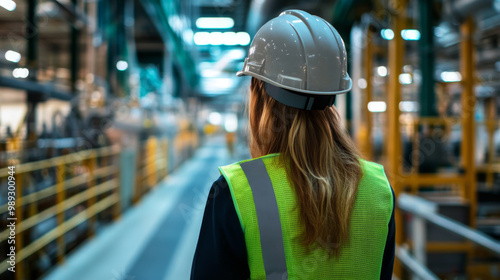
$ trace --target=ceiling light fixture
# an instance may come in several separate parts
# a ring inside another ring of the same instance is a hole
[[[28,77],[29,75],[29,70],[26,68],[15,68],[12,73],[14,78],[21,78],[23,79]]]
[[[410,40],[414,41],[419,40],[421,36],[419,31],[415,29],[405,29],[401,31],[401,35],[404,40]]]
[[[245,46],[250,43],[250,35],[246,32],[196,32],[194,35],[194,43],[197,45],[240,45]]]
[[[234,27],[234,21],[232,18],[228,17],[201,17],[196,20],[196,24],[197,28],[202,29],[229,29],[233,27]]]
[[[128,63],[125,61],[121,60],[117,62],[116,66],[117,70],[122,71],[126,71],[124,70],[128,69]]]
[[[386,102],[382,101],[370,101],[368,104],[368,110],[371,112],[385,112],[387,108]]]
[[[460,82],[462,79],[460,72],[456,71],[445,71],[440,74],[442,81],[444,82]]]
[[[384,77],[388,75],[388,71],[387,67],[383,66],[379,66],[378,68],[377,66],[377,74],[382,77]]]
[[[5,54],[5,58],[6,60],[14,63],[18,63],[19,62],[21,58],[21,54],[17,52],[10,50],[8,50]]]
[[[403,73],[399,75],[399,82],[404,85],[407,85],[412,83],[412,78],[411,74],[407,73]]]
[[[382,29],[381,31],[381,35],[383,39],[388,40],[392,40],[394,38],[394,34],[393,30],[389,29]]]
[[[12,11],[16,9],[16,5],[17,6],[15,2],[11,0],[0,0],[0,6],[9,11]]]

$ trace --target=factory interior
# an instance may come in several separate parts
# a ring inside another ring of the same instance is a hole
[[[351,92],[337,96],[335,103],[344,127],[357,146],[363,158],[383,165],[395,195],[396,249],[392,279],[500,279],[500,0],[77,0],[0,0],[0,253],[0,278],[7,280],[168,280],[189,279],[208,193],[220,173],[217,167],[250,158],[247,105],[251,77],[236,77],[236,72],[241,70],[254,35],[263,24],[288,9],[299,9],[323,18],[335,27],[344,40],[348,57],[348,71],[353,83]],[[15,232],[9,225],[15,209]]]

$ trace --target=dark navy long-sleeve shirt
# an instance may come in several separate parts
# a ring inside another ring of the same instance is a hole
[[[191,279],[194,280],[212,279],[225,280],[249,279],[250,273],[247,261],[247,254],[244,236],[232,199],[228,185],[224,177],[220,176],[212,185],[207,201],[199,238],[191,269]],[[394,203],[393,212],[388,227],[388,234],[384,253],[380,279],[391,279],[393,268],[395,249],[395,232],[394,209],[396,204]],[[395,200],[393,191],[393,202]]]

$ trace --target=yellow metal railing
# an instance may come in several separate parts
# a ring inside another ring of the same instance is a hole
[[[421,158],[420,136],[419,128],[423,126],[438,126],[442,128],[444,132],[439,136],[445,138],[448,134],[449,136],[453,126],[461,124],[461,118],[445,117],[415,117],[417,118],[405,119],[400,120],[400,125],[401,129],[411,136],[412,149],[411,154],[411,169],[409,173],[405,173],[402,169],[398,172],[399,176],[394,178],[399,186],[410,186],[413,194],[418,192],[420,187],[423,187],[435,185],[445,185],[460,186],[460,191],[465,192],[465,185],[464,176],[458,172],[449,174],[420,174],[419,169]]]
[[[83,222],[90,221],[89,230],[93,228],[96,215],[113,206],[113,215],[116,219],[120,214],[119,177],[119,169],[110,161],[110,157],[116,157],[120,151],[118,146],[111,146],[98,149],[84,151],[39,161],[15,165],[16,197],[16,235],[15,239],[16,251],[16,266],[15,275],[16,279],[25,279],[24,261],[42,249],[51,242],[56,241],[57,245],[57,258],[59,262],[64,261],[66,251],[65,234]],[[23,195],[23,183],[30,173],[44,169],[55,169],[56,175],[56,183],[42,190]],[[24,238],[26,231],[34,227],[41,222],[56,216],[57,226],[31,242],[25,242]],[[65,220],[65,212],[69,209],[86,202],[86,209]],[[67,169],[72,166],[84,167],[85,173],[67,179]],[[54,205],[38,212],[38,202],[52,198]],[[0,274],[5,272],[10,265],[4,259],[0,264]],[[4,241],[9,237],[10,229],[0,232],[0,242]],[[0,180],[8,177],[8,168],[2,168],[0,172]],[[5,213],[8,209],[8,205],[0,205],[0,213]],[[101,164],[110,162],[111,164],[98,167],[96,160],[100,160]],[[87,184],[83,191],[78,191],[77,187]],[[70,192],[75,194],[67,197]],[[28,213],[25,218],[24,213]]]
[[[133,202],[137,203],[144,194],[159,183],[159,181],[167,176],[169,166],[171,165],[175,166],[190,157],[189,152],[195,150],[198,146],[198,137],[196,133],[185,129],[180,132],[170,143],[168,139],[151,136],[141,144],[141,148],[138,154],[136,182]],[[169,153],[169,145],[172,145],[173,149],[177,154],[177,159],[172,162]]]
[[[110,215],[115,219],[119,217],[121,210],[121,192],[120,173],[121,151],[118,145],[96,149],[83,151],[39,161],[20,164],[17,160],[10,160],[11,165],[15,165],[16,195],[15,199],[16,211],[16,234],[15,238],[16,252],[16,259],[15,280],[29,278],[31,260],[48,245],[55,242],[57,246],[57,259],[59,263],[64,262],[65,256],[68,250],[65,235],[82,223],[88,223],[86,237],[93,237],[98,215],[104,214]],[[139,201],[145,193],[157,185],[160,180],[167,176],[170,164],[178,164],[189,157],[189,153],[198,146],[198,138],[195,131],[183,130],[170,143],[168,139],[151,136],[145,141],[140,144],[136,154],[136,162],[126,168],[135,168],[136,180],[130,187],[134,189],[134,196],[129,198],[135,203]],[[38,172],[52,173],[55,178],[51,185],[35,192],[25,193],[28,188],[37,184],[34,179]],[[56,225],[41,236],[33,240],[27,240],[32,229],[49,218],[55,220]],[[0,231],[0,244],[6,244],[10,234],[10,228]],[[171,146],[178,155],[178,162],[170,163],[169,147]],[[8,167],[0,169],[0,182],[7,180],[9,175]],[[3,259],[0,264],[0,275],[6,272],[9,267],[7,260]],[[84,210],[68,217],[68,212],[81,205],[85,206]],[[8,204],[0,205],[0,214],[6,213],[8,209]],[[132,172],[126,170],[122,172]]]
[[[400,183],[411,185],[413,194],[418,190],[418,185],[426,186],[431,185],[446,184],[465,185],[464,178],[461,174],[433,175],[426,175],[418,174],[418,169],[420,158],[420,144],[419,137],[420,139],[419,127],[423,125],[430,126],[440,126],[443,130],[442,135],[446,137],[451,131],[453,126],[462,124],[461,118],[455,117],[418,117],[420,118],[405,119],[400,122],[401,127],[412,136],[411,140],[412,144],[412,164],[411,175],[405,176],[401,176]],[[489,188],[493,187],[495,173],[500,173],[500,158],[496,155],[495,150],[494,134],[498,128],[499,119],[487,119],[484,121],[475,122],[476,127],[484,126],[487,134],[487,157],[486,162],[475,167],[476,173],[482,173],[486,174],[486,184]]]
[[[150,189],[156,186],[160,180],[166,177],[168,172],[168,139],[158,139],[155,137],[149,137],[141,146],[138,156],[136,181],[135,188],[134,203],[137,203],[144,194]]]

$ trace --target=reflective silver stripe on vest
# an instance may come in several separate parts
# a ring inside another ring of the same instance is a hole
[[[247,179],[252,191],[258,222],[263,259],[266,275],[266,279],[271,280],[280,280],[287,279],[287,271],[281,224],[278,207],[272,183],[264,163],[261,158],[254,160],[242,163],[240,165]]]

